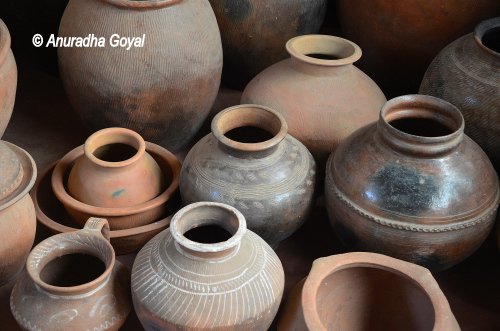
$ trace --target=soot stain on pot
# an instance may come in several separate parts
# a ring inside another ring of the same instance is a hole
[[[113,198],[118,198],[124,194],[125,193],[125,189],[120,189],[112,193]]]
[[[441,270],[445,268],[446,266],[443,261],[443,259],[438,256],[434,255],[421,255],[417,253],[415,253],[412,257],[413,264],[414,263],[423,266],[431,270]]]
[[[252,5],[249,0],[224,0],[223,8],[227,12],[227,16],[231,21],[236,22],[240,22],[244,20],[249,17],[252,11]]]
[[[310,34],[314,30],[318,29],[324,19],[325,13],[326,15],[327,2],[323,2],[318,5],[312,11],[308,11],[307,8],[302,8],[303,10],[298,18],[298,24],[296,30],[298,35],[306,34]]]

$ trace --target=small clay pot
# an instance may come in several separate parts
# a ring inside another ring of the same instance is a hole
[[[67,185],[68,191],[72,197],[86,204],[98,207],[117,208],[135,206],[151,200],[161,193],[163,186],[162,172],[158,164],[146,151],[146,145],[144,139],[137,133],[131,130],[123,128],[108,128],[96,132],[87,139],[84,145],[84,155],[76,160],[70,172]]]
[[[314,261],[310,274],[294,288],[283,311],[278,327],[278,331],[305,330],[323,331],[332,330],[360,330],[381,331],[410,330],[459,331],[460,329],[447,300],[436,281],[428,270],[419,266],[382,255],[370,253],[348,253],[318,259]]]
[[[325,193],[327,207],[331,222],[342,241],[351,249],[361,251],[373,251],[422,265],[434,271],[448,268],[462,261],[474,252],[487,237],[493,227],[500,199],[500,190],[497,175],[490,161],[478,145],[464,134],[464,119],[457,108],[444,100],[429,96],[410,95],[392,99],[384,105],[378,122],[357,131],[342,143],[330,158],[327,167]]]
[[[86,204],[72,197],[67,190],[67,178],[75,162],[84,155],[84,150],[83,146],[78,147],[66,154],[57,164],[53,171],[51,180],[53,191],[57,198],[64,206],[75,222],[81,226],[85,225],[85,220],[93,216],[106,218],[108,221],[112,230],[118,230],[134,228],[152,223],[166,217],[170,200],[176,193],[178,189],[181,164],[177,158],[167,150],[157,145],[146,142],[146,151],[153,157],[160,167],[162,174],[164,185],[162,192],[154,198],[143,203],[132,206],[127,206],[118,208],[100,207]]]
[[[291,57],[266,69],[250,82],[243,93],[241,102],[263,105],[276,110],[284,116],[289,128],[289,133],[303,143],[313,155],[318,163],[318,169],[324,169],[324,165],[330,153],[335,150],[339,143],[357,129],[376,120],[381,108],[386,101],[384,94],[370,78],[353,65],[361,56],[361,49],[349,40],[327,35],[304,35],[292,39],[285,45]]]
[[[36,164],[30,155],[24,150],[10,143],[4,141],[0,141],[0,286],[6,283],[19,274],[25,263],[27,257],[34,241],[36,228],[36,217],[32,199],[28,193],[34,184],[37,174]]]
[[[147,330],[267,330],[274,318],[280,304],[284,287],[284,271],[278,256],[261,238],[251,231],[247,230],[244,216],[234,208],[224,204],[207,202],[202,202],[190,205],[180,210],[172,220],[171,227],[153,238],[139,253],[134,263],[132,274],[132,295],[135,309],[143,327]]]
[[[11,37],[9,31],[3,21],[0,18],[0,139],[3,135],[10,120],[14,106],[17,86],[17,66],[11,48]]]
[[[305,146],[287,133],[287,125],[282,115],[272,109],[256,105],[239,105],[220,112],[212,121],[212,133],[206,136],[192,148],[185,159],[181,173],[180,190],[184,204],[202,201],[211,201],[229,204],[242,212],[250,229],[255,232],[273,247],[296,231],[308,217],[313,204],[316,168],[314,159]]]
[[[90,218],[83,230],[54,236],[38,244],[29,255],[24,275],[17,282],[12,292],[10,305],[12,313],[20,326],[25,330],[33,331],[44,330],[119,330],[125,321],[131,309],[129,271],[119,262],[115,260],[115,253],[109,241],[109,225],[105,219]]]

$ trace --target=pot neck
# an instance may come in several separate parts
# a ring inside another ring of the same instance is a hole
[[[178,4],[184,0],[99,0],[108,3],[114,6],[129,9],[134,9],[138,10],[143,9],[152,9],[163,8]]]
[[[238,251],[242,237],[246,232],[246,222],[244,217],[239,211],[232,207],[221,203],[201,202],[188,205],[175,214],[171,222],[170,232],[175,242],[176,249],[182,254],[193,259],[214,260],[223,259],[233,255]],[[207,226],[214,226],[219,227],[227,231],[230,236],[227,240],[215,243],[206,243],[190,240],[185,235],[188,231]]]
[[[483,21],[477,26],[474,31],[474,38],[475,42],[478,46],[481,51],[489,56],[494,61],[500,66],[500,17],[493,18]]]
[[[262,158],[270,155],[274,153],[287,134],[288,127],[283,116],[274,110],[263,106],[255,105],[239,105],[224,110],[217,114],[213,120],[211,126],[212,133],[218,141],[220,147],[234,157],[250,159],[253,158]],[[237,141],[227,137],[226,134],[231,131],[249,127],[256,128],[270,134],[271,138],[263,141],[249,143],[242,141],[245,137]]]
[[[387,102],[382,108],[377,125],[377,131],[383,142],[395,150],[401,153],[426,157],[433,157],[452,152],[459,146],[464,137],[464,120],[459,110],[451,104],[441,99],[424,95],[408,95],[395,98]]]

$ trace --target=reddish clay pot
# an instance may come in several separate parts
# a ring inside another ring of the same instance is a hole
[[[306,220],[312,208],[315,183],[316,168],[314,159],[305,146],[287,133],[287,125],[283,117],[277,112],[265,107],[254,105],[239,105],[220,112],[212,121],[212,133],[206,136],[191,149],[184,162],[180,180],[180,191],[184,204],[202,201],[211,201],[229,204],[242,212],[250,229],[255,232],[273,247],[296,231]]]
[[[115,253],[109,241],[109,225],[105,219],[90,218],[83,230],[54,236],[42,242],[33,249],[26,264],[27,272],[18,281],[12,291],[10,305],[12,313],[20,326],[25,330],[33,331],[44,330],[83,330],[119,330],[125,321],[131,309],[129,271],[119,262],[115,260]]]
[[[71,104],[85,125],[94,131],[107,127],[127,127],[141,134],[145,140],[154,142],[176,152],[188,145],[208,115],[219,88],[222,66],[222,45],[216,19],[208,1],[190,0],[151,0],[141,1],[119,0],[70,0],[60,23],[59,37],[87,37],[91,34],[105,38],[106,47],[58,47],[58,54],[61,77]],[[143,46],[130,48],[112,47],[111,37],[115,34],[124,37],[145,37]]]
[[[444,100],[429,96],[409,95],[389,100],[383,108],[378,122],[360,129],[343,142],[330,158],[327,166],[325,194],[330,221],[345,244],[354,250],[378,252],[425,266],[435,271],[448,268],[458,263],[473,253],[487,237],[493,227],[500,198],[498,179],[490,161],[478,145],[464,134],[464,119],[457,108]]]
[[[1,138],[8,124],[14,107],[17,85],[17,66],[12,52],[10,47],[11,45],[11,39],[9,31],[3,21],[0,18],[0,138]]]
[[[139,253],[134,263],[132,274],[132,295],[135,309],[144,329],[149,330],[267,330],[273,320],[281,301],[284,285],[284,271],[279,259],[272,249],[256,234],[246,229],[245,217],[233,207],[218,203],[202,202],[187,206],[174,215],[170,229],[162,232],[150,241]]]
[[[162,172],[158,164],[146,151],[146,144],[142,137],[132,130],[121,128],[107,128],[99,131],[91,135],[84,144],[84,155],[74,162],[68,180],[68,192],[76,199],[86,204],[98,207],[120,208],[138,205],[154,198],[161,193],[163,184]]]
[[[31,156],[24,150],[14,145],[4,141],[0,141],[0,262],[0,286],[6,283],[18,274],[24,266],[26,259],[33,244],[36,230],[36,216],[32,200],[29,194],[28,194],[34,183],[37,175],[37,171],[35,163]]]
[[[500,16],[483,22],[476,27],[475,32],[462,37],[450,44],[437,56],[429,67],[425,75],[420,88],[420,93],[432,95],[446,100],[458,107],[466,120],[465,133],[481,146],[491,160],[496,169],[500,172],[500,42]]]
[[[410,330],[459,331],[460,329],[447,300],[436,281],[428,270],[419,266],[382,255],[370,253],[347,253],[318,259],[314,261],[311,271],[307,278],[296,286],[287,302],[278,326],[278,331],[299,330],[313,330],[317,331],[338,330],[370,330],[377,331]]]
[[[66,154],[57,164],[52,173],[51,179],[53,191],[57,198],[64,206],[75,222],[81,226],[85,225],[85,220],[93,216],[105,218],[109,221],[110,226],[112,230],[118,230],[135,228],[155,222],[166,217],[170,206],[171,200],[176,194],[178,189],[181,164],[175,156],[167,150],[157,145],[146,142],[146,151],[151,155],[161,168],[164,181],[164,186],[161,193],[154,198],[143,203],[119,208],[101,207],[86,204],[72,197],[69,193],[67,188],[68,176],[75,162],[84,155],[84,150],[83,146],[78,147]]]
[[[438,1],[418,0],[395,1],[391,0],[339,0],[338,8],[340,21],[342,30],[346,37],[360,45],[365,52],[365,56],[359,64],[382,88],[389,96],[396,96],[416,92],[427,67],[439,51],[449,43],[472,30],[475,25],[484,19],[495,16],[500,13],[500,2],[496,0],[442,0]]]
[[[337,37],[322,35],[309,35],[294,38],[287,43],[287,49],[292,57],[268,68],[252,80],[243,93],[242,103],[251,103],[267,106],[278,111],[284,116],[289,127],[289,133],[303,143],[311,152],[318,163],[324,163],[331,152],[335,150],[341,141],[357,129],[376,120],[379,112],[386,99],[375,83],[367,76],[353,65],[361,56],[361,49],[350,41]],[[337,59],[322,59],[317,57],[329,58]]]
[[[317,33],[322,25],[326,10],[327,0],[210,0],[220,28],[224,53],[224,59],[223,82],[231,87],[241,89],[256,75],[269,66],[286,58],[287,54],[284,46],[289,39],[299,35]]]

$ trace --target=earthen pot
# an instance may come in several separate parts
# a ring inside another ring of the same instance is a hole
[[[287,133],[287,125],[282,115],[272,109],[255,105],[239,105],[220,112],[212,121],[212,133],[206,136],[191,149],[183,164],[180,181],[180,192],[184,204],[202,201],[211,201],[229,204],[242,212],[250,229],[258,234],[269,244],[274,247],[298,229],[308,217],[313,204],[316,168],[314,159],[305,146]]]
[[[216,18],[208,1],[190,0],[151,0],[141,1],[119,0],[70,0],[60,23],[59,37],[87,37],[91,35],[105,38],[106,47],[59,47],[58,54],[61,77],[70,102],[84,124],[94,131],[107,127],[127,127],[137,132],[147,141],[158,143],[172,151],[176,152],[189,144],[207,116],[218,92],[222,67],[222,46]],[[117,35],[123,37],[144,37],[143,47],[112,47]]]
[[[3,21],[0,18],[0,138],[1,138],[9,122],[14,107],[17,85],[17,67],[11,48],[11,39],[9,31]]]
[[[47,239],[36,246],[30,254],[26,266],[27,272],[18,280],[11,294],[10,308],[19,325],[25,330],[33,331],[44,330],[118,330],[125,321],[131,309],[129,272],[120,262],[115,260],[115,253],[109,241],[109,225],[105,219],[90,218],[83,230],[54,236]]]
[[[286,58],[287,54],[284,46],[288,40],[296,36],[318,32],[323,22],[328,0],[223,0],[209,0],[216,15],[221,33],[224,55],[223,83],[234,88],[242,89],[256,75],[269,66]]]
[[[361,50],[356,44],[341,38],[324,35],[307,35],[291,39],[286,46],[291,58],[278,63],[265,70],[252,80],[246,88],[242,97],[242,103],[251,103],[263,105],[277,110],[284,116],[289,127],[289,133],[306,145],[321,166],[317,168],[322,170],[328,156],[342,140],[357,129],[376,120],[382,106],[386,100],[383,93],[371,79],[353,65],[361,56]]]
[[[382,88],[387,95],[394,96],[416,92],[427,67],[442,48],[457,38],[472,30],[474,26],[484,19],[500,14],[500,2],[496,0],[442,0],[438,1],[418,0],[395,1],[391,0],[339,0],[338,9],[341,28],[345,36],[358,44],[366,52],[364,57],[358,65],[371,76]]]
[[[108,221],[112,230],[116,230],[129,229],[149,224],[159,220],[167,216],[167,212],[172,199],[178,191],[181,164],[175,155],[160,146],[146,142],[146,151],[150,154],[160,167],[164,181],[161,193],[152,199],[142,203],[134,205],[116,208],[95,206],[84,203],[76,199],[70,195],[67,186],[68,180],[68,176],[76,161],[84,155],[84,147],[82,146],[75,148],[63,157],[57,164],[52,173],[51,179],[53,191],[57,198],[64,206],[75,222],[81,226],[85,225],[85,220],[92,216],[106,218]]]
[[[344,141],[330,158],[327,167],[325,193],[327,207],[331,223],[345,244],[352,249],[377,252],[426,266],[435,271],[448,268],[458,263],[473,253],[487,237],[493,227],[500,197],[498,179],[490,161],[478,145],[464,134],[464,119],[457,108],[444,100],[429,96],[417,95],[407,95],[390,100],[383,106],[378,123],[369,125],[357,131]]]
[[[35,163],[31,156],[24,150],[10,143],[4,141],[0,141],[0,286],[6,283],[14,277],[18,275],[25,263],[27,257],[34,241],[36,228],[36,217],[32,199],[29,194],[37,175],[37,171]]]
[[[459,331],[460,328],[450,308],[449,303],[430,272],[422,267],[386,256],[372,253],[348,253],[318,259],[314,261],[312,268],[308,277],[296,286],[288,299],[278,326],[278,331],[305,330],[323,331],[332,330],[350,330],[391,331],[396,330],[433,331]]]
[[[49,166],[38,178],[31,192],[32,197],[35,208],[37,221],[43,226],[44,230],[48,230],[48,234],[56,234],[77,231],[81,226],[71,218],[60,201],[56,198],[51,185],[51,176],[57,162]],[[180,198],[177,193],[169,201],[167,214],[170,215],[159,220],[145,225],[121,230],[110,230],[110,242],[114,249],[116,254],[120,255],[138,252],[151,238],[168,227],[170,223],[172,213],[177,210],[180,203]],[[40,227],[39,231],[44,231]],[[39,233],[43,236],[43,232]]]
[[[489,157],[496,169],[500,172],[500,20],[500,16],[483,22],[477,26],[474,32],[456,40],[444,49],[434,60],[426,72],[420,88],[420,93],[432,95],[446,100],[458,107],[465,119],[466,123],[465,132],[476,142],[480,145]]]
[[[116,208],[134,206],[149,201],[160,194],[164,185],[160,167],[150,154],[146,152],[146,144],[142,137],[132,130],[121,128],[107,128],[92,134],[86,141],[84,145],[84,155],[75,161],[68,178],[68,192],[76,199],[91,206]]]
[[[132,295],[135,309],[144,329],[149,330],[267,330],[273,320],[281,301],[284,285],[284,272],[280,260],[271,248],[259,236],[247,229],[244,216],[234,208],[224,204],[207,202],[202,202],[190,205],[182,209],[174,216],[170,227],[152,239],[139,253],[134,263],[132,274]]]

